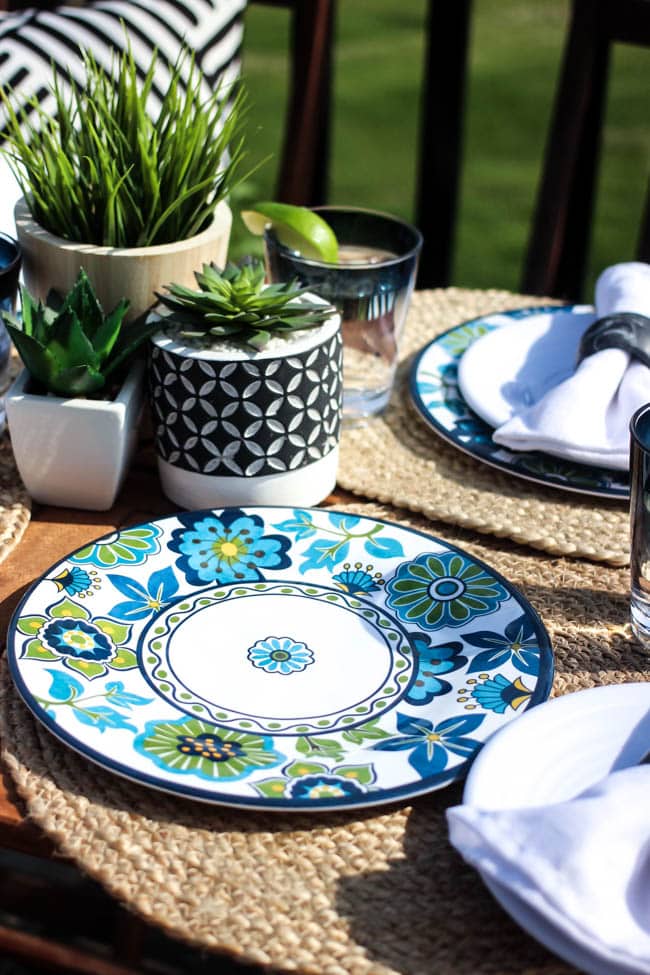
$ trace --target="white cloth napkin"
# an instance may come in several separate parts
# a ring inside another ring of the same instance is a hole
[[[494,441],[513,450],[537,450],[586,464],[624,470],[629,468],[629,421],[636,409],[650,400],[650,369],[621,349],[606,349],[586,357],[569,378],[551,389],[537,402],[514,415],[493,432]],[[618,312],[636,312],[650,317],[650,265],[638,261],[610,266],[600,276],[596,284],[595,303],[598,318]]]
[[[464,804],[447,810],[450,839],[466,861],[532,907],[564,935],[611,963],[628,964],[636,971],[650,973],[650,764],[617,771],[573,800],[547,806],[505,810],[481,810]]]

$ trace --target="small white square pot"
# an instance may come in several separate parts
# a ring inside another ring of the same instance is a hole
[[[31,375],[23,369],[8,391],[5,400],[8,424],[15,460],[26,489],[35,501],[45,504],[90,510],[103,511],[111,507],[123,482],[136,444],[144,394],[143,382],[144,366],[143,361],[137,361],[131,367],[116,397],[109,401],[39,395],[28,392]]]
[[[291,341],[277,341],[258,353],[245,346],[206,349],[191,347],[163,332],[153,335],[149,369],[149,390],[161,482],[165,494],[178,505],[192,509],[244,504],[309,506],[319,503],[333,490],[336,480],[341,414],[342,345],[338,313],[318,328],[297,334]]]

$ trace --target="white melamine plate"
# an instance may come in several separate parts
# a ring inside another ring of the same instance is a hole
[[[629,497],[629,472],[588,466],[537,451],[512,451],[494,442],[492,438],[494,427],[504,421],[517,406],[537,398],[561,376],[549,346],[549,329],[567,333],[559,338],[570,356],[582,332],[593,319],[593,310],[586,306],[545,306],[491,314],[455,326],[431,341],[416,357],[410,373],[410,395],[416,411],[424,422],[446,441],[479,461],[526,480],[590,496],[625,499]],[[536,343],[536,354],[544,364],[542,369],[531,370],[529,355],[532,341]]]
[[[373,805],[428,792],[464,775],[474,755],[493,732],[548,696],[552,679],[552,655],[547,631],[525,598],[500,575],[471,556],[437,538],[390,523],[329,510],[268,507],[182,513],[114,533],[69,555],[35,583],[14,614],[7,641],[13,679],[30,709],[56,736],[98,764],[143,784],[205,801],[278,810],[343,808]]]

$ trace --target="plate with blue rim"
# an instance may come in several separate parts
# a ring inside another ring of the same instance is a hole
[[[539,306],[489,314],[462,323],[437,336],[420,351],[411,368],[409,389],[412,402],[419,417],[445,441],[481,462],[523,479],[548,486],[596,497],[619,499],[629,499],[629,472],[583,465],[540,452],[515,452],[495,443],[492,438],[493,428],[470,408],[458,385],[458,368],[461,357],[474,341],[493,330],[535,316],[563,311],[569,314],[580,314],[586,306]]]
[[[437,537],[390,522],[328,509],[272,507],[232,508],[183,512],[112,533],[68,555],[33,584],[12,617],[6,647],[13,680],[30,710],[60,740],[103,767],[142,784],[198,800],[268,810],[326,810],[377,805],[427,793],[464,776],[474,756],[494,732],[550,695],[554,660],[548,633],[534,609],[514,586],[487,565]]]

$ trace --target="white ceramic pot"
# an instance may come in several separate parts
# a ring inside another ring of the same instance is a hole
[[[35,501],[45,504],[99,511],[107,510],[112,506],[124,479],[137,442],[138,427],[144,398],[144,362],[136,361],[129,371],[116,397],[109,401],[39,395],[29,392],[30,374],[24,369],[8,390],[5,401],[9,429],[15,460],[25,487]]]
[[[243,346],[228,349],[196,349],[160,331],[152,338],[149,371],[149,392],[162,488],[168,497],[183,508],[194,509],[233,505],[317,505],[335,486],[338,461],[342,386],[342,346],[339,315],[334,315],[318,328],[304,332],[296,339],[272,344],[260,353]]]
[[[44,300],[51,288],[64,293],[70,290],[78,275],[80,267],[84,267],[107,315],[124,296],[130,299],[130,305],[126,318],[132,321],[157,302],[155,294],[172,281],[192,288],[196,286],[194,271],[201,269],[202,264],[214,261],[220,268],[226,264],[232,217],[229,206],[223,200],[217,205],[213,222],[201,233],[185,240],[150,247],[128,248],[103,247],[69,241],[48,232],[33,219],[25,199],[21,198],[15,206],[16,233],[23,252],[23,275],[26,288],[34,297]]]

